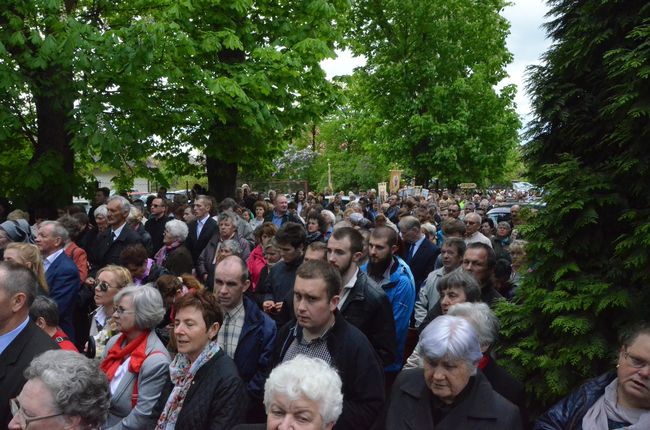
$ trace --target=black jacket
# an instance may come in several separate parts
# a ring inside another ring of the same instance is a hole
[[[461,401],[450,410],[444,418],[434,426],[432,411],[433,394],[425,382],[423,368],[403,370],[394,383],[386,414],[385,429],[390,430],[410,429],[461,430],[521,430],[521,420],[518,408],[513,404],[494,391],[484,375],[478,372],[474,378],[473,384]]]
[[[563,399],[538,418],[534,425],[534,430],[582,430],[582,420],[586,413],[601,396],[604,395],[605,389],[616,377],[616,372],[610,372],[590,380],[568,396]]]
[[[169,216],[163,216],[160,218],[153,218],[148,219],[144,225],[145,230],[149,233],[152,243],[153,254],[157,253],[163,245],[163,235],[165,230],[165,226],[167,222],[171,219]]]
[[[202,229],[199,238],[196,234],[197,224],[197,220],[191,221],[188,225],[188,235],[185,242],[186,247],[189,249],[195,266],[198,264],[198,258],[211,239],[218,231],[218,224],[212,217],[208,217]]]
[[[391,304],[383,290],[362,271],[358,269],[356,281],[341,309],[341,313],[347,321],[358,328],[368,339],[378,355],[383,367],[395,362],[397,345],[395,326]]]
[[[303,257],[301,257],[289,263],[282,261],[275,264],[271,269],[263,284],[260,285],[261,289],[260,294],[264,295],[264,301],[271,300],[275,302],[285,302],[279,313],[271,315],[273,319],[277,322],[278,326],[284,325],[294,317],[293,306],[293,291],[297,269],[303,263]]]
[[[175,426],[176,430],[227,430],[243,422],[247,404],[245,384],[238,375],[237,369],[234,363],[221,349],[197,371],[192,384],[185,398]],[[174,387],[173,383],[168,379],[151,414],[150,429],[155,428],[157,422]]]
[[[361,331],[345,320],[339,312],[335,311],[336,319],[334,325],[327,335],[327,345],[332,361],[332,365],[337,369],[342,381],[343,399],[343,411],[334,428],[336,430],[351,430],[370,429],[381,411],[385,400],[383,370],[371,345]],[[281,362],[289,347],[296,337],[296,321],[294,320],[283,326],[278,335],[273,361],[275,366]]]
[[[299,224],[300,225],[304,225],[304,224],[300,218],[288,210],[282,217],[281,225],[283,225],[287,222],[294,222]],[[264,218],[264,222],[273,222],[274,215],[274,211],[270,211]]]
[[[184,244],[168,253],[164,261],[163,265],[165,269],[176,276],[180,276],[183,274],[191,274],[193,269],[193,262],[191,254]]]
[[[402,258],[408,265],[413,275],[415,283],[416,291],[418,294],[421,285],[430,273],[434,270],[436,259],[440,253],[440,249],[425,238],[424,240],[413,257],[409,261],[408,256],[411,244],[405,243],[406,246],[403,247]]]
[[[89,276],[95,277],[97,270],[110,264],[121,265],[120,258],[120,254],[127,246],[138,243],[142,244],[142,239],[139,234],[132,229],[128,224],[125,224],[119,236],[115,240],[111,240],[112,232],[110,228],[97,235],[95,242],[92,246],[91,252],[94,256],[90,260],[96,262],[90,271]]]
[[[48,350],[59,349],[57,343],[53,340],[42,330],[30,321],[27,325],[0,355],[0,428],[5,429],[8,425],[12,418],[9,403],[10,399],[15,398],[21,391],[26,380],[23,374],[24,370],[28,367],[34,357]]]

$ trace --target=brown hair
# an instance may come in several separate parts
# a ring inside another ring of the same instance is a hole
[[[176,300],[174,307],[177,314],[180,309],[187,307],[195,307],[201,312],[207,329],[216,322],[221,326],[223,323],[223,312],[216,297],[213,293],[206,290],[199,290],[184,295]]]
[[[25,243],[12,242],[6,245],[5,250],[12,249],[16,249],[19,253],[22,259],[32,264],[30,269],[35,275],[37,279],[39,287],[44,291],[49,294],[49,287],[46,280],[44,266],[42,257],[36,245]]]

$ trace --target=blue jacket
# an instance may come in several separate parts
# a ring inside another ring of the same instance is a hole
[[[586,413],[591,407],[604,393],[606,388],[613,380],[617,373],[611,372],[592,379],[588,381],[575,391],[563,399],[542,415],[538,419],[535,423],[534,430],[582,430],[582,420]]]
[[[234,356],[234,360],[241,378],[245,382],[248,394],[258,400],[263,400],[264,384],[270,372],[272,364],[271,360],[277,332],[276,324],[270,317],[262,312],[252,300],[244,296],[245,319]]]
[[[80,288],[80,279],[77,267],[72,259],[71,259],[63,252],[53,261],[46,272],[46,280],[49,287],[49,296],[57,303],[59,310],[59,325],[69,338],[74,342],[75,336],[73,321],[73,315]]]
[[[379,285],[385,292],[390,302],[392,307],[395,324],[397,342],[396,361],[392,364],[387,366],[383,369],[388,372],[396,372],[400,371],[403,363],[403,356],[410,319],[414,309],[416,294],[414,278],[408,266],[400,257],[393,256],[393,265],[389,279],[379,283]],[[360,268],[367,274],[368,263],[367,263]]]

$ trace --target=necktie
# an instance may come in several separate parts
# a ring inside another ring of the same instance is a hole
[[[410,245],[410,247],[408,255],[408,262],[410,262],[412,260],[415,249],[415,245],[414,243]]]

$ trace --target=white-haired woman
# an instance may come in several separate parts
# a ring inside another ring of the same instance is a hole
[[[108,377],[111,394],[111,401],[107,425],[107,429],[135,429],[144,427],[166,381],[170,356],[153,329],[162,321],[165,311],[161,294],[153,287],[144,285],[126,287],[118,292],[114,298],[115,310],[113,314],[113,321],[119,334],[110,339],[105,348],[100,367]]]
[[[165,225],[163,233],[163,245],[157,252],[154,257],[155,262],[159,267],[163,267],[176,276],[180,276],[184,274],[191,274],[193,267],[193,260],[190,252],[184,244],[188,234],[188,229],[187,224],[179,220],[170,220]]]
[[[387,410],[385,428],[393,430],[406,429],[451,429],[480,428],[486,430],[517,430],[523,428],[518,407],[495,392],[485,377],[476,368],[482,356],[479,339],[471,323],[463,318],[446,315],[437,318],[428,325],[421,334],[419,346],[424,365],[424,369],[409,369],[401,372],[394,384]]]
[[[31,428],[38,428],[54,430],[65,429],[77,430],[86,429],[99,429],[105,423],[108,411],[110,394],[106,378],[93,361],[73,351],[52,350],[35,357],[25,372],[26,382],[18,396],[9,402],[13,416],[8,428],[12,430]]]

